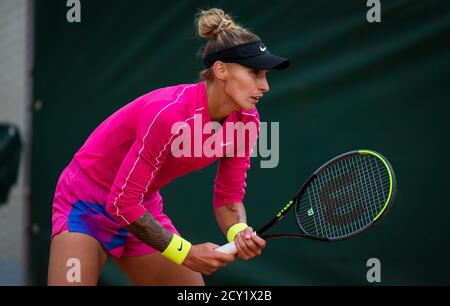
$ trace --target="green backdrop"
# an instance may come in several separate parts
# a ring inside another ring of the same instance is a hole
[[[211,285],[338,285],[367,284],[368,258],[378,258],[381,263],[381,285],[450,284],[448,260],[450,256],[448,220],[450,213],[448,194],[449,106],[448,76],[450,67],[449,46],[450,15],[448,1],[382,1],[381,23],[368,23],[366,1],[119,1],[96,0],[81,1],[81,23],[68,23],[66,1],[37,0],[35,4],[35,43],[34,100],[41,103],[42,108],[35,108],[33,119],[32,186],[30,221],[29,276],[31,284],[46,284],[53,193],[59,174],[95,127],[115,111],[138,96],[157,88],[180,83],[196,82],[202,65],[197,51],[205,42],[196,36],[193,17],[198,8],[219,7],[235,16],[238,22],[259,34],[272,52],[290,58],[293,64],[287,71],[271,73],[269,79],[271,90],[258,107],[263,122],[280,122],[280,162],[276,168],[262,170],[259,158],[254,158],[247,179],[246,205],[249,223],[256,227],[261,226],[277,207],[293,195],[301,183],[321,164],[336,155],[352,149],[365,148],[379,151],[390,160],[396,172],[398,187],[396,202],[386,219],[372,230],[352,240],[336,243],[279,240],[269,242],[262,256],[250,261],[237,261],[204,280]],[[226,242],[215,222],[212,206],[213,181],[216,169],[215,165],[176,180],[164,188],[165,209],[183,235],[194,243],[210,241],[220,244]],[[112,263],[108,262],[101,278],[101,284],[131,284]],[[281,228],[293,226],[292,219],[285,224]]]

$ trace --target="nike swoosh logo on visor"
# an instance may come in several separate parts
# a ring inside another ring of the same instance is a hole
[[[263,53],[267,48],[267,47],[262,48],[260,45],[260,49]]]

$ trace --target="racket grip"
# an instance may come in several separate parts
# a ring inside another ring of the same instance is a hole
[[[215,250],[226,254],[237,254],[238,252],[234,241],[233,241],[229,243],[221,246]]]

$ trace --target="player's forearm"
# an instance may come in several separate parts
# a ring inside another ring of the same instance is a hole
[[[165,228],[147,212],[145,212],[143,216],[131,224],[125,227],[128,230],[132,233],[138,238],[150,246],[161,252],[165,250],[169,244],[172,238],[173,234]]]
[[[223,233],[226,235],[229,228],[233,225],[237,223],[246,223],[247,221],[245,208],[242,203],[233,203],[231,204],[225,205],[217,209],[215,212],[216,219],[219,226]]]

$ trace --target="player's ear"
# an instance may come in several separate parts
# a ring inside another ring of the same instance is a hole
[[[212,67],[213,72],[216,78],[223,80],[227,80],[226,79],[228,76],[228,68],[226,63],[220,61],[216,61]]]

